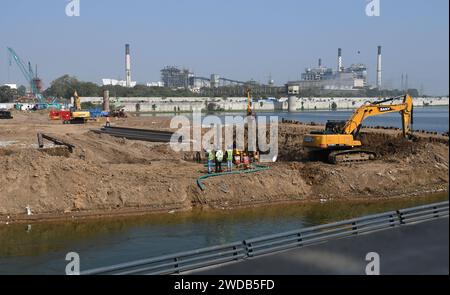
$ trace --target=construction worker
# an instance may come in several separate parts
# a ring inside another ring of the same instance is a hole
[[[241,154],[240,150],[236,149],[234,151],[235,156],[234,157],[234,164],[237,166],[235,167],[239,167],[241,163]]]
[[[212,166],[215,159],[215,153],[210,149],[207,150],[208,167],[208,174],[211,174],[212,172]]]
[[[233,161],[233,150],[231,146],[229,146],[226,152],[227,166],[227,171],[230,172],[232,171]]]
[[[223,152],[220,148],[220,147],[216,149],[215,157],[216,161],[216,173],[218,173],[222,172],[222,163],[224,156]]]
[[[249,157],[247,153],[243,153],[243,160],[242,160],[245,171],[246,170],[250,168],[250,161]]]

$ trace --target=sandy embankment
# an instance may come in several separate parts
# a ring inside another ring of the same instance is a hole
[[[315,127],[293,124],[280,124],[279,135],[279,162],[270,165],[272,169],[257,174],[235,175],[206,180],[207,191],[202,191],[196,186],[195,179],[204,173],[204,168],[190,160],[191,154],[173,152],[168,145],[131,141],[91,133],[89,129],[101,127],[101,123],[92,123],[84,126],[64,125],[59,122],[50,122],[45,114],[14,113],[14,120],[0,120],[0,161],[0,222],[6,222],[87,216],[130,214],[179,210],[189,210],[195,206],[229,209],[242,206],[253,206],[282,202],[368,198],[386,198],[448,190],[448,137],[436,135],[420,135],[417,142],[406,142],[399,138],[399,132],[391,130],[364,130],[363,141],[380,153],[381,158],[372,162],[337,166],[319,162],[306,161],[304,152],[301,146],[303,135]],[[60,148],[45,152],[36,149],[36,132],[46,132],[76,145],[73,155]],[[113,123],[117,125],[153,129],[168,129],[170,119],[155,117],[122,119]],[[26,206],[30,206],[34,214],[30,217],[26,216]]]

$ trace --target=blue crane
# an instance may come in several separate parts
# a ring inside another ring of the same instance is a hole
[[[28,69],[24,62],[23,62],[13,49],[9,47],[7,47],[7,49],[11,57],[15,62],[27,81],[28,81],[31,87],[31,91],[35,97],[40,103],[45,104],[46,102],[43,96],[40,92],[36,83],[35,75],[33,71],[30,63],[28,63]]]

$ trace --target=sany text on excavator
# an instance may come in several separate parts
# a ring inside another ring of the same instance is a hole
[[[361,149],[362,143],[358,138],[362,123],[366,118],[396,112],[400,112],[402,120],[403,136],[407,139],[411,134],[411,125],[413,122],[413,101],[410,95],[403,96],[403,103],[397,104],[387,104],[385,103],[394,101],[402,97],[391,98],[376,102],[372,102],[364,105],[356,110],[348,121],[328,121],[325,130],[312,132],[304,137],[303,146],[311,153],[318,153],[323,154],[327,157],[329,162],[335,164],[347,162],[374,160],[377,156],[376,152],[364,149]]]

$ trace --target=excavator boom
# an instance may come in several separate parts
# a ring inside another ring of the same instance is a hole
[[[413,104],[412,99],[410,95],[405,95],[402,104],[390,104],[392,105],[374,104],[364,105],[357,109],[352,116],[347,122],[343,130],[343,134],[354,134],[360,127],[362,123],[366,118],[395,112],[400,112],[402,116],[402,124],[403,134],[405,137],[410,133],[411,129],[412,114],[413,108]],[[386,100],[385,102],[390,100]]]

